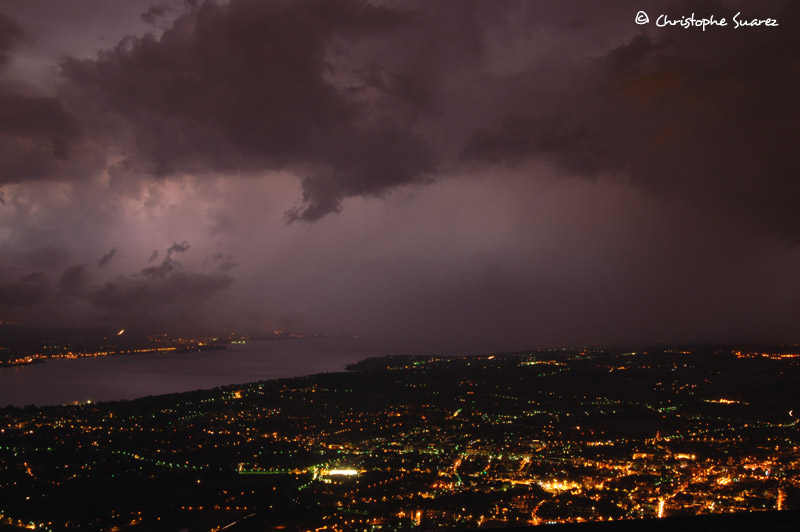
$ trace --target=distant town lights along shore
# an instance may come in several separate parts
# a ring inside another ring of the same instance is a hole
[[[691,15],[678,18],[671,18],[665,14],[661,14],[656,18],[656,27],[679,26],[683,28],[701,28],[704,32],[708,26],[729,27],[730,25],[724,17],[718,18],[713,14],[708,17],[696,17],[693,12]],[[777,19],[771,18],[747,18],[742,16],[741,12],[737,12],[732,19],[734,29],[744,28],[767,27],[775,27],[779,26]],[[646,12],[640,10],[635,17],[635,22],[640,25],[648,24],[650,20]]]

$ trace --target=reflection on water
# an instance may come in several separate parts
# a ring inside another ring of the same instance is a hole
[[[8,405],[24,406],[29,404],[44,405],[63,404],[76,401],[107,401],[194,390],[225,385],[343,370],[346,365],[377,353],[370,352],[364,342],[351,338],[251,341],[243,345],[230,345],[224,350],[184,353],[127,355],[67,360],[52,360],[45,363],[0,369],[0,407]]]

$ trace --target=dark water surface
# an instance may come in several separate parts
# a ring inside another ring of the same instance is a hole
[[[347,364],[378,354],[370,350],[366,343],[353,338],[326,338],[322,339],[249,341],[245,344],[229,345],[227,349],[192,353],[146,354],[112,356],[66,360],[50,360],[45,363],[0,369],[0,406],[49,405],[70,403],[76,401],[108,401],[195,390],[225,385],[343,370]]]

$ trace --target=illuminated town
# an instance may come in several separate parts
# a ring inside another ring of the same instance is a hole
[[[685,347],[628,351],[596,348],[547,350],[463,357],[405,356],[366,359],[345,371],[120,402],[51,407],[6,407],[0,413],[0,525],[48,531],[79,530],[375,530],[498,527],[796,509],[800,506],[799,360],[796,348],[739,348]]]

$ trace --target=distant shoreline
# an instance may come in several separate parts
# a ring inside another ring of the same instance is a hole
[[[164,353],[187,353],[218,350],[224,350],[228,348],[224,345],[203,345],[201,346],[191,346],[171,348],[135,349],[123,350],[101,354],[93,353],[73,353],[68,356],[63,355],[31,356],[29,360],[25,360],[10,362],[0,362],[0,369],[6,368],[10,368],[35,364],[41,364],[53,359],[72,359],[95,358],[111,356],[134,355]]]

